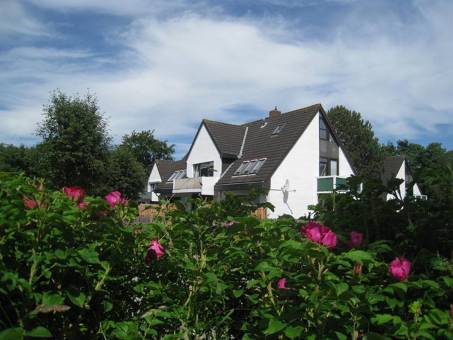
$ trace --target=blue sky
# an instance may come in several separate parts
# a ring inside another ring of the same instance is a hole
[[[239,123],[264,117],[275,105],[285,111],[321,102],[326,109],[339,104],[361,112],[372,123],[382,143],[404,138],[417,143],[442,142],[448,149],[453,149],[453,48],[451,41],[453,9],[453,1],[419,0],[382,1],[348,0],[236,0],[218,1],[80,0],[1,0],[0,8],[0,142],[29,145],[39,141],[34,132],[50,93],[57,88],[69,94],[83,94],[89,91],[97,95],[100,107],[108,119],[110,131],[116,141],[133,130],[154,129],[157,136],[176,144],[178,156],[185,152],[201,119],[206,118]]]

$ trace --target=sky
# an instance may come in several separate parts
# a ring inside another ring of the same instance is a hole
[[[69,95],[95,94],[115,142],[120,142],[122,136],[136,130],[154,130],[157,137],[175,144],[177,158],[186,152],[202,118],[234,123],[242,123],[262,118],[276,105],[283,112],[321,102],[326,110],[338,104],[360,112],[373,126],[382,143],[404,139],[423,144],[438,142],[453,150],[453,1],[445,0],[194,0],[0,0],[0,142],[30,145],[40,142],[35,132],[51,93],[58,89]]]

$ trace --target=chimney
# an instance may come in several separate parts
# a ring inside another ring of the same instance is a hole
[[[281,111],[278,110],[276,106],[273,110],[269,111],[269,119],[271,119],[279,117],[281,115]]]

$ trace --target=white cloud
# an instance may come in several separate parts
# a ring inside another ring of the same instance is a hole
[[[0,64],[14,65],[10,70],[0,75],[0,86],[5,88],[2,100],[9,108],[0,112],[0,119],[7,123],[0,125],[0,135],[7,136],[32,133],[40,116],[42,104],[46,103],[50,90],[59,88],[68,93],[85,92],[87,88],[98,95],[100,105],[109,118],[111,130],[117,138],[133,130],[155,129],[159,136],[181,135],[194,133],[194,126],[204,117],[235,122],[238,113],[231,113],[231,108],[246,105],[257,107],[264,113],[276,105],[285,111],[321,101],[327,109],[330,105],[343,104],[361,112],[374,123],[380,135],[399,138],[410,138],[427,131],[436,132],[436,124],[453,124],[453,99],[450,94],[453,83],[453,70],[450,66],[453,54],[448,32],[453,30],[449,18],[453,13],[452,6],[436,6],[423,2],[417,2],[423,28],[402,26],[401,32],[394,35],[392,30],[402,24],[393,16],[386,26],[384,17],[376,23],[362,17],[363,11],[351,12],[345,20],[335,24],[334,33],[329,41],[295,40],[296,32],[290,32],[276,20],[272,23],[218,16],[203,16],[187,13],[159,20],[152,15],[135,19],[133,25],[121,34],[109,39],[120,39],[127,49],[116,59],[97,59],[96,54],[89,51],[20,48],[0,57]],[[356,40],[354,33],[360,26],[364,29]],[[76,6],[76,2],[65,1],[66,5]],[[291,39],[281,39],[283,32]],[[105,64],[109,64],[109,72],[105,72]],[[53,0],[44,0],[50,6]],[[251,118],[243,116],[242,122]],[[94,61],[91,65],[85,59]]]
[[[22,5],[18,0],[0,0],[0,11],[1,15],[0,22],[0,42],[2,37],[8,37],[20,34],[35,36],[49,36],[51,33],[48,27],[34,18]]]

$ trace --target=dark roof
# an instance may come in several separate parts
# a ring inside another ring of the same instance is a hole
[[[382,181],[383,179],[384,184],[387,184],[391,179],[395,178],[399,171],[405,159],[403,156],[387,156],[389,157],[385,157],[383,164]]]
[[[186,163],[185,159],[176,161],[170,160],[156,160],[156,164],[161,178],[161,183],[158,184],[156,190],[157,192],[165,190],[172,190],[173,186],[173,182],[167,182],[168,178],[177,170],[186,170]]]
[[[320,104],[316,104],[308,107],[288,112],[274,117],[248,123],[241,126],[248,128],[242,158],[234,161],[221,178],[216,185],[217,188],[227,187],[240,184],[262,183],[267,187],[271,177],[286,156],[319,111],[325,116],[325,112]],[[233,176],[235,171],[243,161],[260,158],[266,158],[266,161],[262,167],[256,175],[240,176]],[[276,135],[272,134],[276,127],[285,124],[281,132]]]
[[[239,154],[244,136],[246,128],[243,126],[224,123],[210,120],[204,119],[202,124],[204,124],[207,130],[214,142],[219,152],[223,158],[236,158]]]

